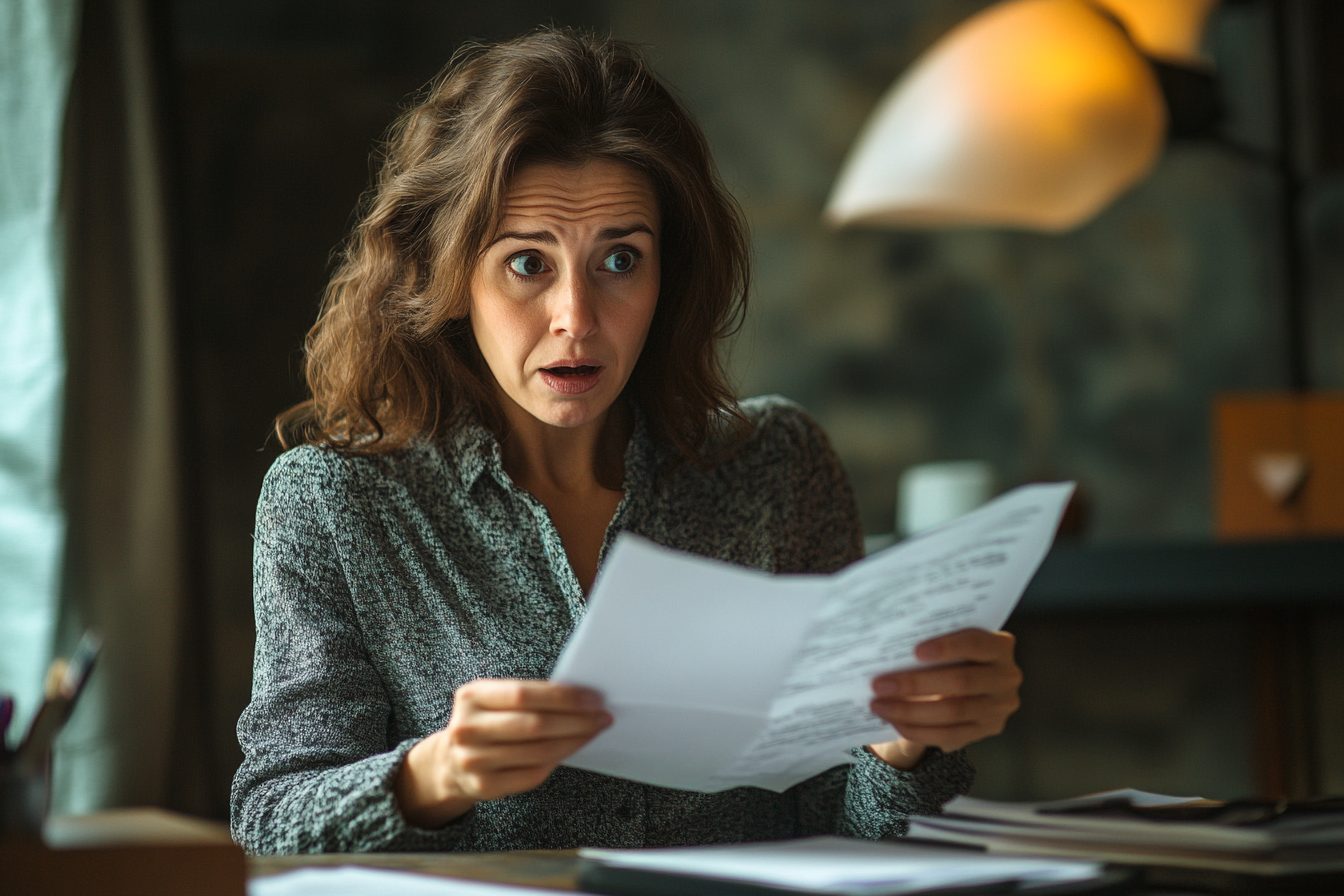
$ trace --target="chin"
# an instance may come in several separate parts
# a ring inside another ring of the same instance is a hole
[[[545,407],[532,409],[533,416],[544,423],[561,428],[574,428],[584,426],[599,418],[610,406],[612,402],[585,401],[568,401],[555,404],[548,403]]]

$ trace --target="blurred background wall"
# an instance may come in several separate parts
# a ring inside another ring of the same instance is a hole
[[[269,432],[272,416],[302,397],[299,348],[354,208],[373,171],[368,153],[399,109],[465,41],[509,39],[544,21],[583,26],[638,42],[704,126],[726,182],[745,207],[756,245],[756,284],[746,328],[734,346],[732,368],[742,395],[779,392],[801,401],[828,429],[855,485],[867,531],[891,531],[897,478],[906,466],[926,460],[981,458],[992,462],[1004,487],[1043,476],[1077,478],[1089,497],[1089,542],[1203,540],[1210,535],[1209,403],[1217,391],[1285,385],[1276,180],[1262,164],[1211,145],[1173,145],[1149,178],[1086,226],[1063,237],[984,229],[958,232],[831,231],[820,225],[820,211],[848,148],[882,92],[932,41],[987,4],[981,0],[502,0],[492,3],[413,0],[174,0],[155,5],[165,156],[170,192],[184,456],[182,485],[187,564],[177,742],[193,770],[172,798],[181,808],[222,817],[239,754],[232,728],[251,688],[251,520],[261,478],[280,450]],[[1180,613],[1018,619],[1025,705],[1004,736],[975,749],[981,796],[1034,797],[1126,786],[1224,797],[1253,791],[1248,613]],[[1266,2],[1228,0],[1213,14],[1206,45],[1222,80],[1230,132],[1249,147],[1275,148]],[[1316,181],[1307,203],[1313,271],[1310,323],[1313,386],[1344,388],[1344,178]],[[1339,619],[1321,617],[1318,634],[1327,648],[1344,638]],[[1324,746],[1327,780],[1344,789],[1336,749]]]

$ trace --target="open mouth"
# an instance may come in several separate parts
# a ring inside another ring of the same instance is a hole
[[[561,395],[577,396],[594,389],[602,378],[604,369],[601,365],[562,364],[540,369],[540,378],[551,390]]]
[[[562,366],[546,368],[541,368],[551,374],[558,377],[579,377],[591,375],[601,369],[599,366],[594,366],[584,365],[582,366]]]

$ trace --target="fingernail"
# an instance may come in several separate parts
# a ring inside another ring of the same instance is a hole
[[[585,708],[596,709],[601,708],[604,702],[601,695],[592,691],[583,691],[580,696],[580,705]]]
[[[917,646],[915,650],[915,655],[918,660],[928,662],[936,660],[940,658],[942,651],[941,646],[935,642],[925,642]]]
[[[889,697],[899,695],[902,689],[899,680],[891,679],[878,679],[874,684],[874,693],[880,697]]]
[[[609,713],[602,713],[602,727],[607,728],[614,724],[614,717]]]

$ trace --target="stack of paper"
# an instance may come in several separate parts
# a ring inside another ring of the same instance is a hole
[[[996,857],[978,853],[903,843],[863,841],[833,837],[735,845],[627,850],[581,849],[580,888],[591,893],[661,893],[681,892],[703,894],[715,892],[707,883],[730,882],[758,887],[843,896],[891,896],[928,891],[975,891],[982,887],[998,892],[1017,884],[1038,886],[1086,883],[1101,879],[1104,869],[1096,862]],[[718,887],[724,893],[732,888]]]
[[[1321,802],[1286,806],[1252,803],[1228,803],[1123,790],[1069,800],[1039,803],[1007,803],[960,797],[946,805],[943,816],[912,818],[909,836],[919,839],[982,847],[993,853],[1084,857],[1110,862],[1177,867],[1260,875],[1293,875],[1344,872],[1344,806]]]

